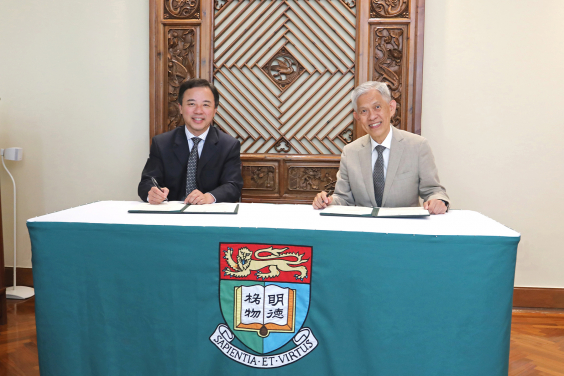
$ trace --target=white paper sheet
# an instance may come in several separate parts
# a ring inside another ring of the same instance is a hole
[[[378,212],[378,217],[391,217],[412,216],[428,216],[429,214],[428,210],[424,209],[421,207],[400,207],[398,208],[380,208]]]
[[[370,216],[373,210],[374,209],[370,207],[348,206],[332,205],[328,207],[320,210],[320,213],[329,214],[341,215],[348,216],[346,215],[355,216]]]
[[[181,201],[174,201],[170,202],[163,202],[158,205],[154,205],[147,203],[140,204],[132,207],[128,210],[144,211],[148,211],[153,212],[158,211],[165,212],[180,211],[186,205]]]
[[[235,209],[236,209],[237,203],[215,203],[217,204],[203,205],[191,205],[183,212],[198,213],[234,213]]]

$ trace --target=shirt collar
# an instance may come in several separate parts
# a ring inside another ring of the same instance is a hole
[[[185,130],[186,136],[188,140],[191,140],[191,138],[196,137],[200,138],[204,142],[209,132],[210,127],[208,127],[204,133],[198,136],[195,136],[189,132],[188,128],[185,125]]]
[[[377,145],[381,145],[387,148],[387,149],[391,149],[391,144],[393,132],[392,126],[390,123],[390,131],[385,139],[382,143],[383,144],[379,144],[371,137],[370,137],[372,149],[373,151],[375,147],[376,148]]]

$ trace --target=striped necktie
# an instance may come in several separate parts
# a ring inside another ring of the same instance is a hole
[[[373,176],[373,180],[375,196],[376,202],[378,207],[382,207],[382,202],[383,194],[385,183],[384,166],[383,157],[383,152],[386,148],[381,145],[377,145],[376,148],[378,155],[377,159],[374,165]]]
[[[197,137],[190,138],[193,142],[193,146],[188,159],[187,172],[186,197],[193,191],[197,189],[196,178],[197,167],[199,159],[198,150],[198,143],[202,140]]]

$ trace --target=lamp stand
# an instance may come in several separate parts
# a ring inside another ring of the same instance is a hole
[[[6,299],[27,299],[34,296],[34,289],[30,287],[22,286],[17,286],[16,281],[16,258],[17,254],[16,241],[16,232],[17,228],[16,215],[16,186],[15,181],[12,175],[7,168],[4,161],[4,148],[1,154],[2,159],[2,163],[4,168],[12,180],[13,184],[14,200],[14,207],[13,211],[14,219],[13,223],[14,231],[14,237],[13,241],[14,245],[13,256],[13,287],[6,288]]]

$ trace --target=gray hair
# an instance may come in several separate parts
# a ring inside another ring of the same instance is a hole
[[[377,90],[382,96],[384,100],[389,103],[392,100],[389,88],[387,87],[386,83],[382,82],[374,81],[368,81],[356,87],[353,91],[351,95],[351,100],[355,113],[357,110],[357,101],[360,96],[369,92],[372,90]]]

